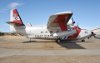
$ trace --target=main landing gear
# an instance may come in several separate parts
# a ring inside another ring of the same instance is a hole
[[[85,42],[84,38],[83,40],[80,41]]]
[[[61,39],[59,38],[55,41],[58,43],[62,42],[61,41]]]

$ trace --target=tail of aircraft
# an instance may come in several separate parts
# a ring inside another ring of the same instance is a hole
[[[7,23],[12,24],[16,26],[24,26],[24,25],[20,16],[17,10],[18,9],[12,9],[10,13],[10,22]]]
[[[21,33],[25,32],[25,27],[24,23],[23,23],[21,18],[17,10],[18,9],[12,9],[10,13],[10,21],[6,23],[10,24],[10,29],[12,32],[16,32]]]

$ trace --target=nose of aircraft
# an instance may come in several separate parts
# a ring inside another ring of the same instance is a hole
[[[91,36],[94,36],[94,38],[100,39],[100,33],[91,32]]]
[[[100,39],[100,28],[98,28],[93,30],[92,31],[91,36],[94,36],[94,38]]]

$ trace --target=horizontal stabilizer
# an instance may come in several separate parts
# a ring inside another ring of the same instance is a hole
[[[12,24],[18,26],[23,26],[25,25],[19,22],[21,21],[15,21],[13,22],[7,22],[8,24]]]

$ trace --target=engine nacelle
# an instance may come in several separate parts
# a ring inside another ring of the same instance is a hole
[[[76,22],[72,20],[74,19],[70,19],[67,24],[68,25],[74,25],[75,23]]]
[[[76,30],[69,30],[67,31],[56,33],[53,34],[54,37],[59,37],[68,36],[73,34],[76,33]]]

